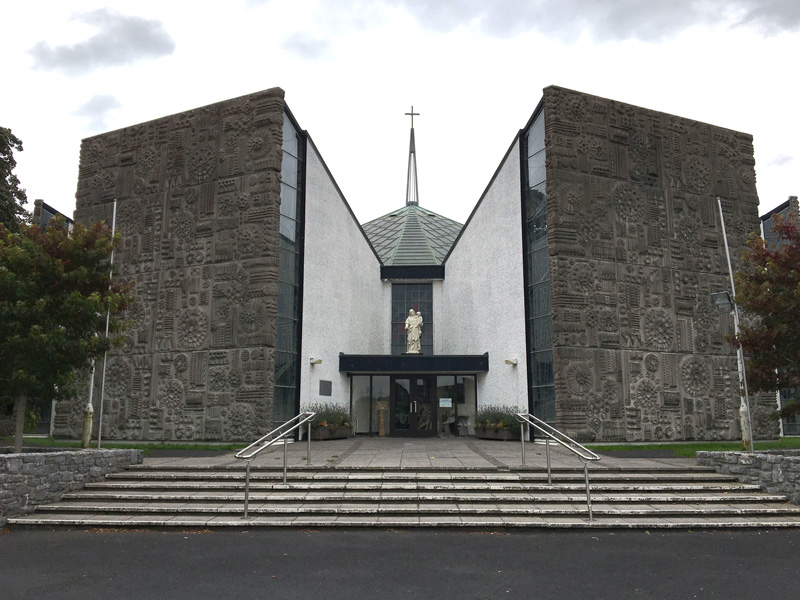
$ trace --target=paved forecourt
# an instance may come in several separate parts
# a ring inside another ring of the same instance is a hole
[[[486,469],[492,470],[517,469],[522,465],[521,442],[502,442],[465,438],[404,439],[400,438],[368,438],[357,437],[339,440],[312,441],[311,467],[337,467],[355,469]],[[193,456],[189,452],[171,451],[145,457],[145,465],[164,467],[168,466],[243,467],[244,461],[234,458],[233,453],[215,457]],[[650,469],[696,466],[696,460],[688,458],[619,458],[612,456],[603,456],[601,461],[591,464],[590,471],[626,468]],[[582,468],[582,463],[575,455],[554,443],[550,447],[552,469]],[[532,470],[545,470],[547,464],[545,444],[527,442],[525,446],[526,466]],[[277,445],[262,452],[252,462],[253,467],[275,468],[283,466],[283,446]],[[287,444],[287,463],[290,468],[302,468],[307,466],[307,443],[303,441]]]

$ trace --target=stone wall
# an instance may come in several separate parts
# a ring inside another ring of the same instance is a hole
[[[786,495],[793,504],[800,504],[800,450],[774,450],[750,453],[742,452],[721,452],[703,451],[697,452],[697,464],[714,467],[718,473],[735,475],[740,482],[760,485],[761,489],[769,493]]]
[[[111,449],[68,451],[38,450],[15,454],[0,454],[0,527],[4,526],[8,517],[33,511],[37,505],[59,501],[64,492],[82,489],[85,483],[101,480],[109,473],[117,472],[133,464],[140,464],[143,460],[143,450]]]
[[[278,295],[280,198],[284,110],[283,91],[276,88],[86,139],[82,142],[75,219],[83,222],[112,221],[112,204],[117,199],[117,227],[125,239],[115,258],[115,270],[121,278],[134,281],[136,300],[125,317],[134,323],[122,349],[111,354],[107,366],[103,437],[109,439],[184,440],[249,440],[268,430],[273,420],[274,368]],[[55,437],[72,438],[80,436],[85,397],[58,404],[54,427]],[[94,399],[101,398],[97,376]]]
[[[734,349],[723,340],[733,329],[731,317],[717,313],[709,294],[730,289],[717,197],[721,198],[732,258],[737,261],[749,233],[758,230],[759,220],[751,135],[560,88],[548,87],[544,93],[548,241],[552,298],[556,426],[581,440],[633,441],[737,439],[738,435],[739,386]],[[774,422],[762,417],[774,410],[774,401],[761,399],[752,405],[757,437],[774,437]]]

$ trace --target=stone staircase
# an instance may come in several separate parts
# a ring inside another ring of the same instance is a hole
[[[172,527],[195,528],[228,527],[463,527],[506,528],[687,528],[800,527],[800,507],[787,502],[783,496],[770,495],[702,466],[662,466],[657,469],[590,467],[594,520],[589,522],[582,467],[553,469],[553,484],[548,486],[546,473],[538,469],[468,468],[435,469],[295,467],[290,471],[287,485],[282,485],[282,471],[276,468],[252,467],[249,518],[243,520],[244,470],[241,465],[158,466],[144,464],[108,476],[104,482],[88,484],[84,490],[65,494],[61,502],[37,507],[37,512],[7,520],[10,527]]]

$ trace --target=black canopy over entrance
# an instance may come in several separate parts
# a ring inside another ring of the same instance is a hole
[[[482,355],[367,355],[339,354],[339,371],[351,374],[388,374],[411,373],[451,374],[489,372],[489,356],[487,352]]]

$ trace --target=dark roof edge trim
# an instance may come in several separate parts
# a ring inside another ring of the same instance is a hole
[[[480,207],[485,197],[495,181],[509,156],[514,146],[521,138],[522,130],[520,130],[515,136],[513,140],[486,187],[480,198],[473,209],[469,217],[462,228],[459,233],[442,262],[444,265],[454,250],[471,221]]]
[[[65,214],[60,212],[60,211],[45,202],[41,199],[41,204],[42,210],[46,210],[55,216],[62,216],[68,224],[74,224],[74,220]]]
[[[771,218],[773,214],[780,213],[790,207],[791,202],[791,198],[774,208],[767,213],[763,214],[760,218],[762,222],[763,222]]]
[[[523,131],[528,131],[533,124],[535,120],[543,110],[544,102],[544,95],[543,95],[525,126],[524,125]]]
[[[324,169],[334,186],[342,202],[347,209],[356,225],[381,266],[383,264],[379,256],[359,222],[332,174],[327,165],[318,148],[311,137],[306,130],[302,130],[307,139],[307,142],[312,146]]]
[[[495,181],[509,156],[515,144],[520,141],[522,137],[538,115],[543,109],[544,97],[542,97],[524,129],[519,130],[515,136],[501,161],[479,199],[469,217],[456,238],[442,262],[444,265],[456,247],[461,237],[481,205],[485,197]]]
[[[399,265],[395,266],[389,265],[381,265],[381,279],[387,280],[396,279],[445,279],[445,266],[443,265],[429,265],[409,266]]]

